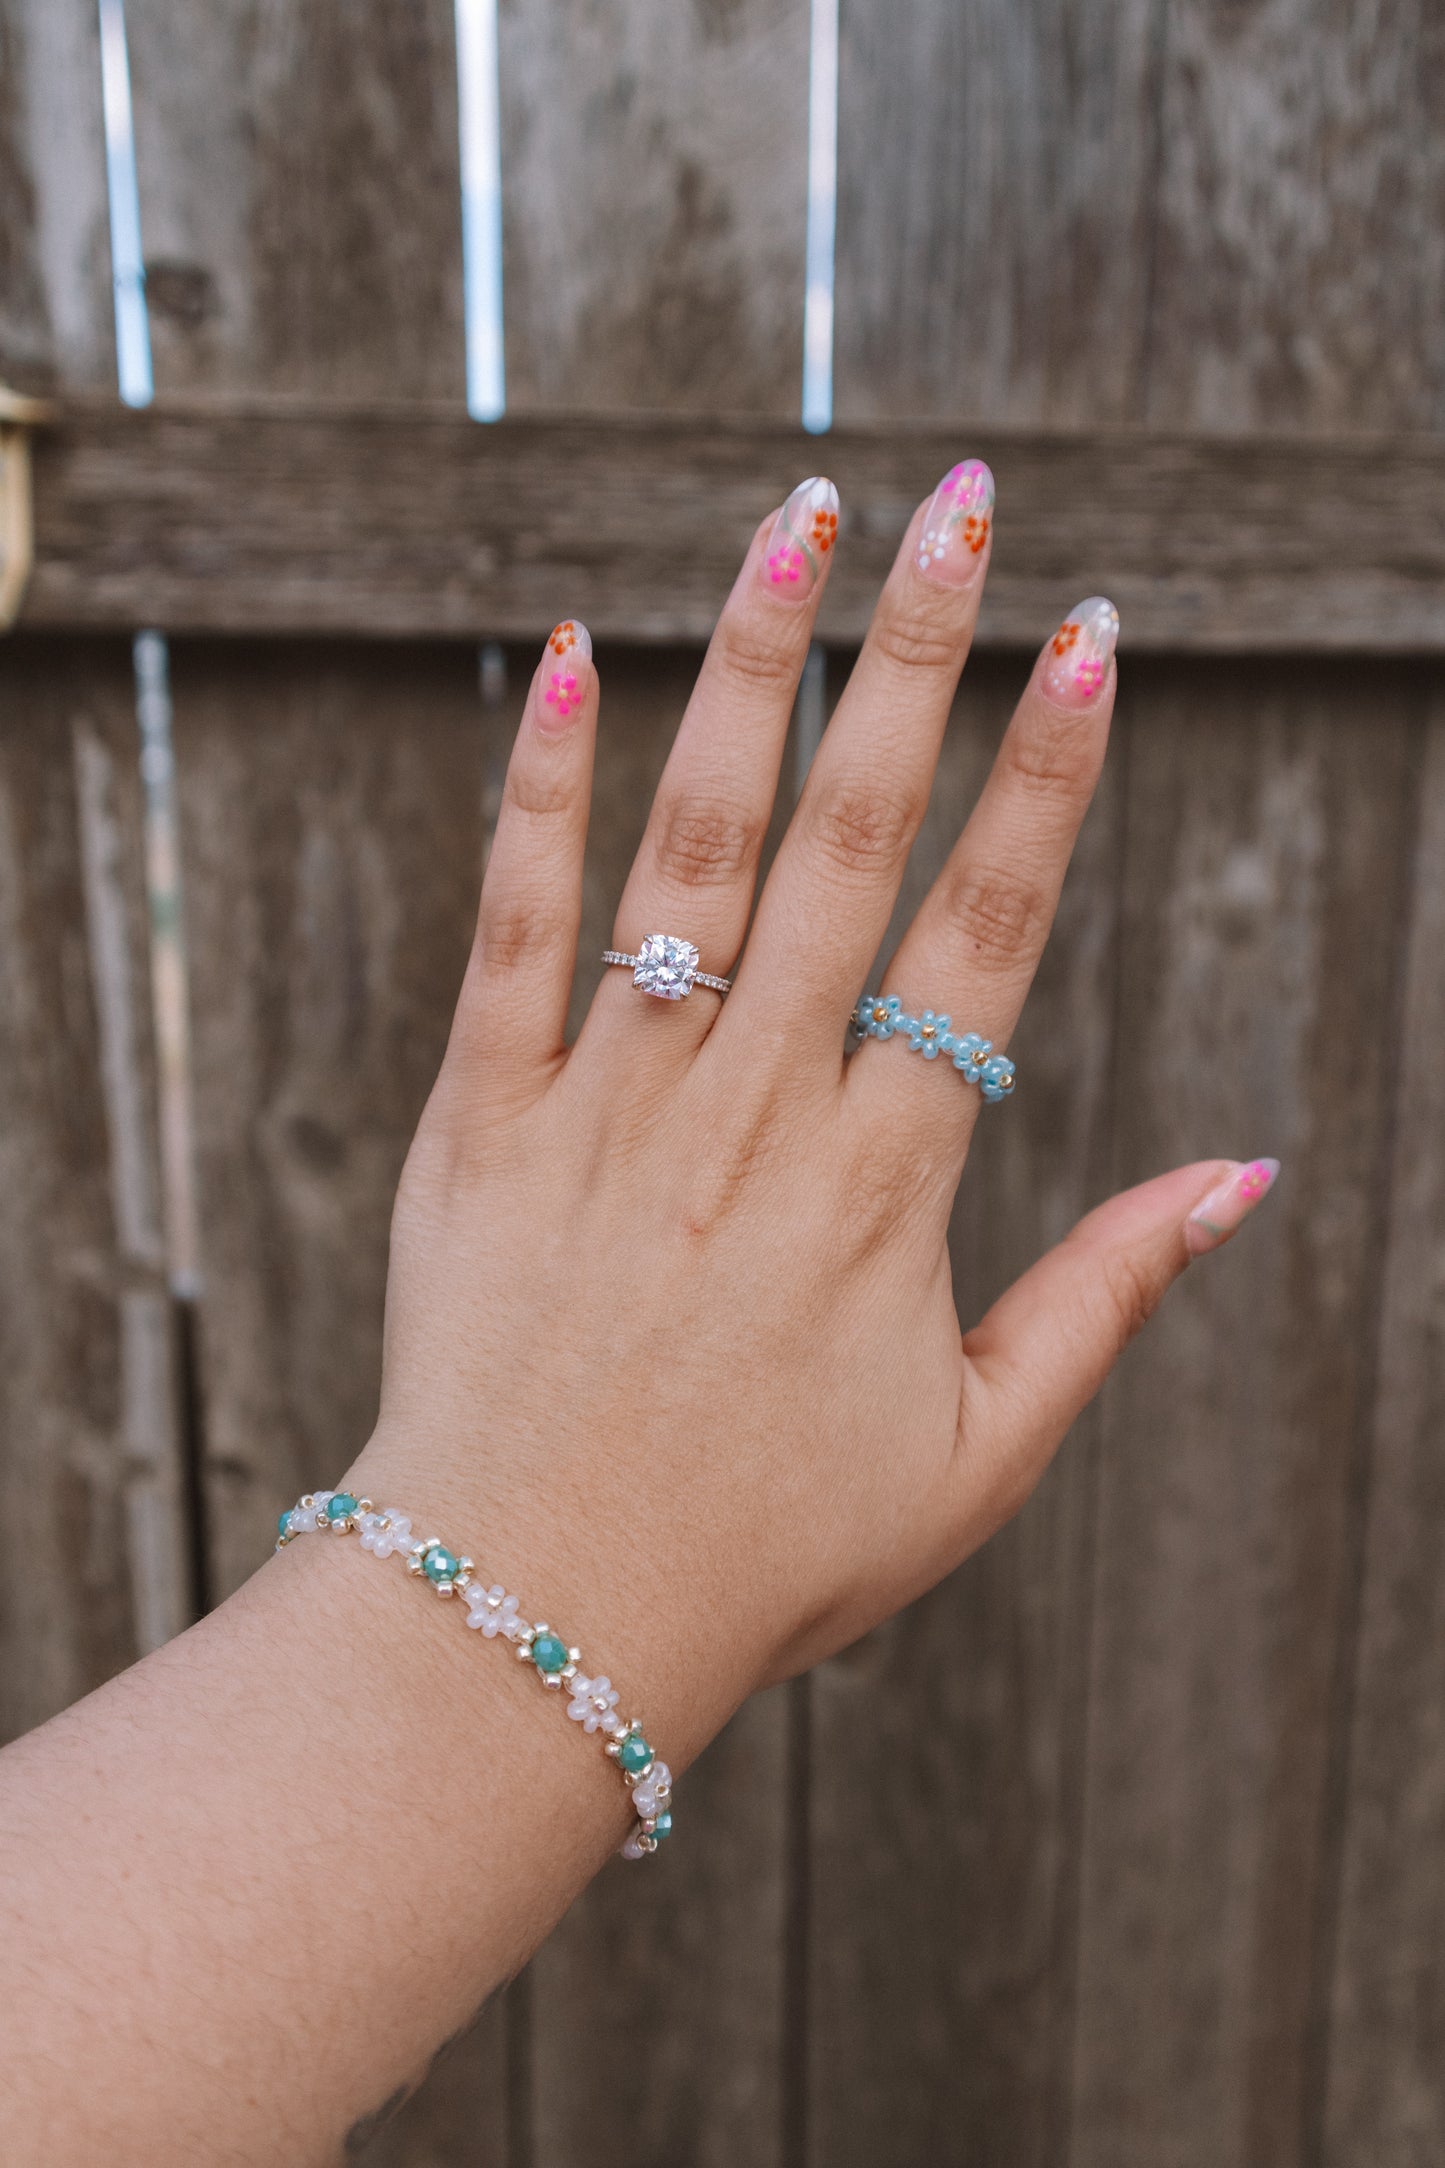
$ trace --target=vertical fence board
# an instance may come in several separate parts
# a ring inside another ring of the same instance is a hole
[[[807,0],[505,0],[500,12],[508,397],[512,406],[716,408],[794,414],[800,397],[807,137]]]
[[[96,0],[0,0],[0,380],[25,391],[64,388],[106,391],[115,385],[115,368]]]
[[[1445,246],[1440,212],[1445,156],[1439,125],[1440,27],[1432,0],[1384,0],[1364,9],[1347,0],[1266,0],[1257,6],[1221,8],[1207,0],[1171,0],[1164,65],[1157,257],[1151,314],[1147,415],[1160,426],[1298,429],[1430,428],[1441,423]]]
[[[402,10],[377,4],[274,7],[255,0],[224,0],[199,10],[179,0],[127,0],[149,308],[158,391],[306,392],[337,397],[460,397],[464,381],[456,83],[452,0],[414,0]]]
[[[1382,1235],[1374,1185],[1388,1103],[1394,950],[1410,837],[1411,680],[1342,667],[1232,665],[1186,678],[1168,665],[1137,675],[1150,720],[1133,737],[1129,791],[1118,1107],[1119,1180],[1212,1152],[1277,1152],[1286,1167],[1279,1198],[1231,1253],[1195,1268],[1124,1362],[1105,1395],[1082,1903],[1073,2162],[1115,2168],[1296,2162],[1301,2158],[1332,1691],[1352,1567],[1351,1484],[1368,1374],[1368,1321]]]
[[[1070,1809],[1079,1750],[1094,1421],[1087,1416],[1024,1513],[942,1587],[852,1652],[822,1667],[812,1680],[812,1796],[807,2159],[835,2168],[882,2159],[1052,2164],[1063,2157],[1075,1851]],[[1012,1045],[1025,1080],[1005,1119],[981,1119],[950,1237],[960,1314],[968,1323],[1100,1194],[1106,1169],[1121,773],[1113,768],[1088,819],[1035,995]],[[987,657],[971,664],[894,926],[900,933],[968,814],[1024,674],[1017,660]]]
[[[7,1525],[30,1532],[0,1578],[0,1732],[8,1737],[51,1714],[184,1624],[189,1604],[180,1510],[170,1311],[159,1228],[139,793],[129,655],[123,644],[87,645],[72,659],[54,642],[12,641],[0,649],[0,1193],[0,1492]]]
[[[1372,1437],[1354,1731],[1346,1797],[1342,1886],[1321,2157],[1333,2168],[1420,2168],[1445,2156],[1445,1679],[1445,1587],[1439,1549],[1445,1520],[1445,1468],[1440,1449],[1445,1392],[1441,1320],[1445,1315],[1445,1065],[1445,979],[1445,710],[1437,681],[1419,793],[1423,829],[1415,865],[1401,1044],[1393,1089],[1398,1109],[1389,1162],[1389,1235]]]
[[[836,404],[846,419],[939,414],[1009,422],[1118,423],[1133,417],[1144,357],[1155,130],[1153,0],[973,0],[890,11],[862,0],[841,0]]]
[[[207,1518],[212,1589],[223,1594],[265,1556],[278,1504],[355,1453],[375,1416],[388,1221],[397,1173],[441,1052],[476,906],[488,748],[473,651],[398,649],[380,655],[298,643],[251,649],[201,642],[172,657],[195,1072]],[[198,12],[170,0],[128,0],[136,134],[157,391],[461,398],[464,381],[456,85],[451,0],[404,9],[328,3],[301,10],[230,0]],[[499,2003],[387,2133],[385,2159],[419,2164],[465,2146],[478,2164],[506,2157],[506,2011]]]

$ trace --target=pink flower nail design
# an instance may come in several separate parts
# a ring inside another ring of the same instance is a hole
[[[546,734],[557,734],[582,703],[591,654],[591,641],[586,627],[576,620],[565,620],[558,623],[548,637],[545,649],[541,700],[537,712],[538,727]]]
[[[778,515],[760,567],[760,578],[773,590],[801,600],[810,595],[820,579],[837,536],[839,501],[835,487],[825,478],[813,477],[794,488]]]
[[[917,567],[928,576],[943,583],[961,587],[971,584],[981,569],[982,556],[991,528],[995,493],[993,476],[984,462],[972,458],[953,467],[936,488],[923,522],[916,554]]]
[[[1046,648],[1041,681],[1044,692],[1060,705],[1082,707],[1094,698],[1104,684],[1119,635],[1119,616],[1112,603],[1101,596],[1086,599],[1060,626]]]
[[[1191,1255],[1197,1256],[1223,1245],[1273,1186],[1281,1169],[1276,1158],[1259,1158],[1251,1162],[1235,1164],[1224,1178],[1197,1204],[1185,1224],[1185,1240]]]

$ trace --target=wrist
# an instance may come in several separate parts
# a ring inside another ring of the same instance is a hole
[[[679,1545],[659,1541],[651,1526],[613,1514],[603,1496],[579,1513],[567,1484],[530,1482],[513,1464],[479,1452],[463,1467],[445,1450],[421,1458],[415,1443],[380,1427],[344,1478],[346,1490],[407,1514],[415,1539],[437,1536],[454,1554],[471,1558],[475,1581],[517,1595],[520,1618],[530,1626],[544,1620],[568,1647],[580,1649],[579,1670],[592,1677],[604,1673],[618,1691],[617,1715],[640,1721],[652,1745],[676,1773],[691,1763],[754,1689],[768,1657],[737,1630],[724,1591],[710,1584],[705,1553],[685,1572],[674,1567]],[[440,1622],[465,1657],[499,1659],[509,1645],[463,1631],[467,1611],[462,1604]],[[519,1696],[540,1722],[547,1714]]]

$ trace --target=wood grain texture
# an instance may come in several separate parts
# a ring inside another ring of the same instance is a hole
[[[1049,2168],[1066,2157],[1077,1833],[1096,1421],[1084,1417],[1037,1494],[1018,1519],[934,1593],[814,1677],[808,2160],[840,2167],[886,2160]],[[965,1325],[1106,1189],[1124,757],[1118,750],[1082,836],[1040,978],[1012,1047],[1026,1082],[1004,1123],[981,1122],[951,1233],[955,1289]],[[894,926],[901,933],[967,817],[1022,679],[1018,665],[979,659],[970,667]]]
[[[157,389],[453,398],[460,404],[464,383],[457,97],[452,0],[414,0],[401,10],[368,0],[277,7],[262,0],[212,0],[201,10],[182,0],[127,0],[139,184]]]
[[[846,420],[928,414],[1008,425],[1041,422],[1116,425],[1134,418],[1146,358],[1153,184],[1157,154],[1156,7],[1151,0],[960,0],[960,4],[884,9],[866,0],[842,0],[841,23],[835,394],[838,415]]]
[[[434,412],[192,407],[78,410],[37,442],[37,562],[24,622],[101,628],[155,621],[179,630],[541,638],[561,610],[583,617],[598,637],[617,640],[705,639],[759,518],[818,457],[818,441],[787,425],[649,417],[507,422],[484,428]],[[838,430],[827,441],[827,462],[843,497],[843,533],[822,611],[823,636],[837,644],[859,639],[912,508],[964,448],[983,451],[999,479],[998,541],[979,635],[983,643],[1034,645],[1085,583],[1110,594],[1122,612],[1127,650],[1439,652],[1445,640],[1445,448],[1437,438],[1192,440],[1187,436],[1064,434],[899,426]]]
[[[171,1320],[160,1234],[146,962],[142,826],[128,651],[120,642],[69,654],[49,642],[13,641],[0,650],[0,1194],[0,1493],[6,1525],[28,1533],[0,1581],[0,1734],[7,1738],[52,1714],[186,1622],[190,1604],[181,1528]]]
[[[1214,429],[1432,428],[1445,420],[1445,233],[1440,216],[1445,166],[1438,111],[1445,84],[1445,32],[1433,0],[1266,0],[1251,6],[1219,6],[1212,0],[1173,0],[1165,13],[1157,225],[1146,414],[1156,424]]]
[[[1350,1681],[1353,1724],[1341,1816],[1340,1909],[1322,2055],[1321,2160],[1331,2168],[1421,2168],[1445,2155],[1445,1617],[1440,1551],[1445,1502],[1440,1443],[1445,1360],[1441,1329],[1445,1308],[1445,1173],[1440,1152],[1445,1129],[1445,1005],[1439,959],[1445,951],[1445,706],[1437,678],[1417,786],[1422,827],[1412,870],[1401,1040],[1390,1092],[1396,1113],[1387,1166],[1389,1246],[1383,1273],[1381,1323],[1367,1484],[1362,1492],[1364,1565],[1358,1650]]]
[[[1224,2168],[1301,2162],[1309,2106],[1311,2014],[1327,1858],[1325,1835],[1335,1672],[1353,1625],[1352,1490],[1370,1379],[1368,1323],[1384,1238],[1377,1177],[1389,1107],[1397,927],[1406,903],[1413,782],[1408,760],[1418,702],[1407,673],[1217,666],[1208,673],[1141,669],[1135,696],[1150,714],[1131,745],[1118,1073],[1118,1181],[1207,1154],[1277,1153],[1285,1167],[1278,1194],[1228,1253],[1197,1265],[1126,1359],[1105,1393],[1091,1659],[1071,2162],[1078,2168]]]
[[[734,410],[783,415],[796,413],[801,395],[808,74],[808,0],[503,0],[499,20],[504,189],[504,303],[509,408]],[[566,501],[565,472],[556,491]]]
[[[367,1438],[376,1411],[389,1219],[399,1169],[440,1058],[471,935],[482,859],[486,750],[474,655],[468,648],[362,651],[276,644],[244,648],[173,645],[172,676],[192,1002],[198,1182],[204,1276],[202,1356],[211,1583],[223,1595],[270,1552],[277,1504],[336,1474]],[[478,2166],[505,2158],[504,2020],[498,2007],[389,2128],[384,2159],[417,2168],[465,2139]]]
[[[22,390],[105,389],[114,384],[115,365],[97,16],[94,0],[0,0],[0,381]]]

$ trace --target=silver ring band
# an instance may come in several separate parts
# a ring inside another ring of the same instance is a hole
[[[699,950],[681,937],[650,933],[644,939],[638,953],[632,954],[609,949],[602,952],[602,962],[609,966],[624,966],[632,969],[635,986],[657,998],[677,1001],[686,997],[694,985],[706,987],[725,997],[731,989],[731,980],[698,970]]]

